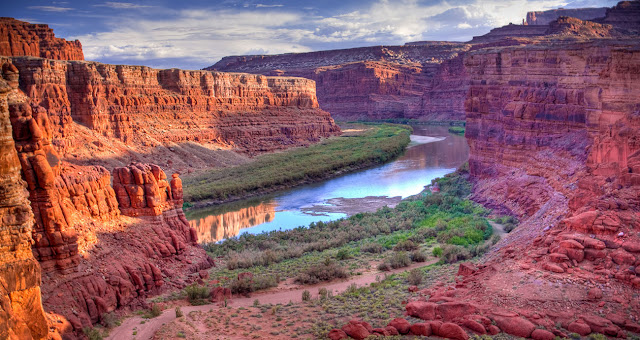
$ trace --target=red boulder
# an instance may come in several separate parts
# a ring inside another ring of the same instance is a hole
[[[459,340],[466,340],[470,338],[465,331],[458,325],[453,323],[443,323],[438,332],[437,335],[445,338]]]
[[[411,325],[406,319],[401,318],[397,318],[393,320],[387,325],[393,327],[401,334],[405,334],[409,333]]]
[[[430,324],[426,323],[417,323],[410,326],[410,328],[411,334],[419,336],[430,336],[432,332]]]

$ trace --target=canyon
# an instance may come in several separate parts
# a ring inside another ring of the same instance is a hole
[[[309,144],[341,132],[332,119],[367,119],[466,120],[465,136],[470,147],[469,170],[475,202],[519,218],[522,223],[477,264],[462,263],[455,282],[441,282],[406,304],[407,314],[429,322],[415,331],[466,340],[466,329],[479,334],[501,331],[515,336],[538,339],[568,337],[556,325],[584,336],[595,333],[624,338],[628,332],[640,333],[637,292],[640,287],[640,81],[640,2],[631,0],[609,9],[579,12],[596,21],[562,17],[567,11],[528,14],[527,25],[507,25],[466,43],[424,42],[288,55],[228,57],[204,71],[166,70],[84,61],[80,43],[56,38],[48,27],[2,18],[0,22],[0,79],[0,221],[0,338],[20,339],[71,336],[100,321],[117,309],[147,307],[146,298],[203,279],[214,262],[197,244],[198,238],[216,240],[240,232],[224,222],[228,219],[241,228],[252,218],[270,220],[273,207],[267,206],[189,225],[183,212],[181,173],[247,161],[246,157]]]

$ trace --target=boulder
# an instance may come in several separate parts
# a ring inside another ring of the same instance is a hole
[[[499,328],[505,333],[520,337],[526,338],[530,337],[531,333],[536,329],[535,325],[529,321],[521,317],[506,317],[496,316],[493,318]]]
[[[531,338],[535,340],[554,340],[556,336],[552,333],[546,330],[540,329],[536,329],[531,333]]]
[[[370,333],[363,325],[350,322],[342,327],[342,331],[348,335],[349,336],[357,340],[362,340],[366,338],[370,335]]]
[[[408,315],[425,320],[434,320],[436,315],[435,311],[437,305],[434,303],[422,301],[413,301],[408,303],[405,307]]]
[[[603,293],[601,289],[597,288],[590,288],[587,294],[589,299],[592,300],[598,300],[602,298],[603,297]]]
[[[464,302],[446,302],[436,306],[436,314],[441,316],[444,321],[451,321],[463,317],[463,316],[476,313],[477,308],[471,304]]]
[[[472,275],[477,271],[477,267],[472,263],[466,262],[459,264],[459,269],[457,275],[460,276],[468,276]]]
[[[481,324],[473,320],[464,320],[462,323],[463,326],[478,334],[486,334],[486,330],[484,326]]]
[[[430,324],[426,323],[417,323],[410,326],[410,330],[411,334],[419,336],[430,336],[432,333]]]
[[[470,339],[468,335],[459,325],[452,323],[446,322],[448,323],[443,323],[438,332],[437,335],[448,339],[461,340],[465,340]]]
[[[568,325],[567,330],[568,330],[573,333],[576,333],[582,336],[585,336],[591,333],[591,330],[590,326],[584,323],[578,322],[573,322]]]
[[[329,332],[328,337],[329,339],[333,340],[337,340],[346,339],[349,337],[343,330],[337,329],[333,329]]]
[[[393,336],[400,335],[400,334],[396,328],[392,326],[388,326],[384,328],[386,329],[390,336]]]
[[[406,319],[400,318],[396,318],[389,323],[388,326],[394,327],[400,334],[405,334],[409,333],[411,325]]]

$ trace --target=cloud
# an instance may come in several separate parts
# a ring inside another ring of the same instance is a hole
[[[48,12],[65,12],[73,10],[73,8],[66,7],[52,6],[27,6],[28,9],[45,11]]]
[[[235,7],[231,9],[193,8],[186,10],[172,10],[156,6],[151,14],[136,11],[107,19],[108,30],[72,37],[82,41],[86,59],[109,62],[143,64],[159,67],[175,67],[198,68],[209,66],[224,56],[261,53],[270,54],[387,44],[402,44],[409,41],[432,40],[467,41],[476,35],[485,34],[492,28],[511,23],[520,23],[527,11],[540,10],[561,7],[569,2],[561,0],[505,0],[501,1],[469,0],[377,0],[355,10],[323,16],[309,15],[303,6],[294,7],[278,5],[250,4],[244,1],[245,8]],[[135,4],[122,2],[106,2],[99,6],[124,9],[141,7]],[[604,3],[610,0],[578,0]],[[184,64],[169,64],[180,60],[184,60]]]
[[[97,4],[93,6],[96,7],[106,7],[116,9],[132,9],[149,8],[154,6],[152,6],[135,4],[133,3],[121,2],[106,2],[102,4]]]

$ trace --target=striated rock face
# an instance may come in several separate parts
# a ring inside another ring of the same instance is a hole
[[[477,51],[464,60],[473,80],[467,102],[467,136],[470,146],[470,170],[478,183],[476,194],[480,200],[502,207],[532,222],[528,232],[522,231],[522,242],[540,236],[532,247],[538,251],[538,263],[544,263],[543,269],[561,273],[586,260],[593,274],[604,270],[621,281],[640,286],[640,281],[624,267],[615,267],[614,264],[640,265],[640,258],[635,245],[640,244],[637,232],[640,227],[640,177],[636,168],[640,158],[640,108],[637,99],[640,94],[640,47],[635,40],[606,41],[557,45],[550,50],[546,46],[505,48],[498,51]],[[604,244],[628,245],[615,251]]]
[[[606,7],[599,8],[588,8],[566,9],[562,8],[544,11],[538,11],[528,12],[526,16],[526,25],[547,25],[561,17],[571,17],[583,20],[591,20],[604,17],[608,8]]]
[[[12,58],[13,62],[22,73],[21,89],[36,102],[47,109],[53,118],[53,130],[59,141],[59,149],[65,152],[73,149],[75,143],[68,142],[69,132],[74,121],[104,136],[117,139],[129,145],[153,146],[192,142],[235,148],[239,151],[251,154],[306,144],[340,132],[329,114],[318,108],[314,82],[299,78],[282,78],[201,71],[159,70],[138,66],[111,65],[89,62],[57,61],[32,58]]]
[[[208,69],[212,70],[298,76],[316,80],[319,106],[341,120],[364,119],[374,120],[378,119],[399,118],[428,120],[443,119],[450,120],[463,119],[463,98],[468,86],[460,56],[471,47],[466,44],[442,42],[417,42],[401,46],[382,46],[293,54],[226,57]]]
[[[18,75],[15,69],[8,65],[3,65],[0,82],[0,227],[0,339],[40,339],[46,336],[48,329],[42,306],[40,289],[41,281],[40,268],[31,251],[31,232],[34,224],[32,211],[28,200],[24,182],[21,178],[20,169],[20,163],[13,139],[7,100],[8,93],[17,87]]]
[[[50,59],[67,60],[84,60],[84,57],[81,44],[78,40],[72,41],[67,41],[61,38],[56,38],[52,30],[47,25],[41,24],[32,24],[11,18],[2,17],[0,20],[0,55],[5,56],[32,56]]]

